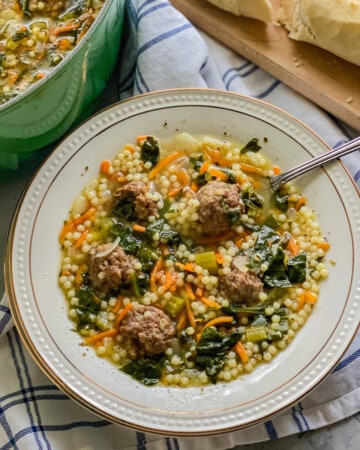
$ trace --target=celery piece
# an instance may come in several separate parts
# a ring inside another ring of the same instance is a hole
[[[166,302],[165,311],[172,317],[176,317],[179,313],[185,306],[185,302],[184,298],[174,296],[169,299],[167,303]]]
[[[266,330],[267,329],[263,326],[253,326],[255,327],[250,327],[245,330],[247,340],[251,342],[258,342],[264,340],[268,338]]]
[[[206,269],[210,271],[214,271],[218,269],[218,267],[214,251],[209,251],[211,252],[207,252],[196,254],[195,257],[195,263],[200,266],[204,269]]]

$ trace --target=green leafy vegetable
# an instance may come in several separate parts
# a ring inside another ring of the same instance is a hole
[[[154,166],[158,163],[160,156],[160,151],[159,142],[152,136],[147,136],[145,140],[142,142],[141,147],[141,159],[145,162],[149,162]]]
[[[161,377],[162,373],[162,368],[164,363],[163,358],[157,359],[152,357],[152,360],[145,359],[141,359],[133,361],[125,365],[121,370],[131,376],[145,385],[153,385],[158,383]]]
[[[294,283],[303,283],[306,279],[306,261],[307,259],[306,252],[302,252],[295,256],[289,259],[287,263],[287,272],[290,282]]]
[[[258,138],[253,138],[241,149],[241,153],[243,154],[250,151],[252,152],[256,152],[260,150],[262,148],[259,144],[258,142],[259,142]]]
[[[272,203],[281,211],[286,213],[289,207],[289,195],[285,194],[287,195],[282,194],[280,191],[278,191],[274,193],[271,198]]]

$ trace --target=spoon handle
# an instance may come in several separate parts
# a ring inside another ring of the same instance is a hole
[[[289,170],[281,174],[270,179],[270,183],[272,187],[272,189],[276,191],[278,189],[284,184],[289,181],[315,168],[323,165],[338,158],[350,153],[360,150],[360,136],[344,144],[333,150],[328,151]]]

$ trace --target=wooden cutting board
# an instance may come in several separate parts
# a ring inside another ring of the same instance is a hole
[[[204,0],[170,0],[174,7],[184,14],[194,25],[225,45],[263,69],[347,124],[360,131],[360,67],[350,63],[310,44],[295,41],[288,38],[287,31],[282,27],[265,23],[245,17],[239,17],[218,8]],[[274,6],[278,4],[277,0],[273,0]]]

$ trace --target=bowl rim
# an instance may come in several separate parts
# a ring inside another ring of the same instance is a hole
[[[45,170],[46,166],[56,153],[69,142],[74,134],[89,126],[101,117],[118,108],[125,107],[134,102],[150,99],[155,96],[170,95],[201,95],[211,94],[241,99],[254,104],[262,105],[286,117],[305,130],[326,149],[331,150],[323,139],[301,121],[285,111],[262,100],[236,93],[206,88],[185,88],[164,90],[143,94],[127,99],[118,102],[105,108],[92,116],[69,133],[47,156],[29,181],[18,204],[13,217],[6,246],[5,261],[5,285],[7,294],[10,300],[10,308],[16,325],[21,331],[20,335],[26,347],[44,373],[63,391],[75,401],[93,412],[115,423],[146,432],[153,432],[166,435],[191,436],[215,435],[250,427],[269,419],[287,409],[305,395],[312,391],[328,374],[332,368],[336,365],[349,346],[358,329],[353,330],[351,339],[347,342],[346,348],[342,348],[342,352],[327,371],[320,376],[315,383],[304,393],[296,397],[289,403],[264,417],[256,418],[243,424],[230,425],[225,428],[218,429],[194,430],[189,432],[182,430],[153,428],[139,424],[130,423],[105,411],[100,411],[98,406],[80,396],[75,395],[72,389],[61,379],[56,376],[41,355],[37,353],[30,336],[22,327],[23,323],[16,299],[15,288],[13,284],[11,269],[12,261],[12,247],[17,219],[24,204],[28,189],[36,178],[41,176],[41,172]],[[351,181],[357,195],[360,196],[358,187],[344,164],[340,161],[338,163],[347,176],[347,181]]]

